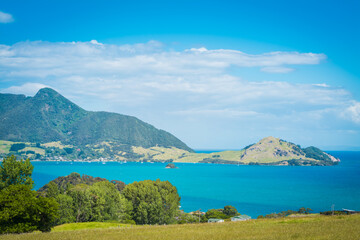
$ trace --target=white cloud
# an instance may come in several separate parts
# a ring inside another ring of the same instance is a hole
[[[14,20],[11,14],[0,11],[0,23],[9,23],[14,21]]]
[[[39,89],[47,87],[51,87],[49,86],[44,84],[38,83],[34,83],[28,82],[30,83],[26,83],[20,86],[14,86],[7,88],[1,90],[2,93],[7,93],[20,94],[24,94],[28,96],[32,96],[36,94]]]
[[[213,141],[212,146],[232,147],[243,136],[245,145],[249,143],[248,137],[260,138],[266,135],[273,135],[285,137],[282,133],[306,136],[325,136],[321,139],[334,139],[331,134],[340,129],[359,131],[353,123],[360,124],[360,107],[349,92],[342,88],[336,88],[326,84],[326,76],[322,74],[320,84],[318,74],[295,71],[305,65],[316,65],[326,58],[325,54],[290,52],[277,52],[250,54],[236,50],[222,49],[193,48],[181,51],[170,50],[162,43],[155,41],[145,43],[120,45],[100,43],[96,39],[88,42],[22,42],[12,45],[0,45],[0,92],[17,93],[33,95],[42,87],[51,86],[86,110],[106,110],[136,116],[156,126],[170,131],[191,145],[197,139],[197,146],[204,146],[202,142]],[[300,77],[306,79],[301,83]],[[277,76],[272,73],[282,73]]]
[[[138,74],[139,72],[155,74],[172,74],[191,75],[208,73],[209,74],[215,74],[224,73],[228,67],[232,66],[243,67],[261,67],[264,72],[277,72],[286,73],[294,70],[285,66],[288,65],[294,65],[317,64],[327,56],[322,54],[289,52],[275,52],[260,54],[246,54],[240,51],[219,49],[220,50],[208,50],[205,48],[193,49],[182,51],[165,51],[161,43],[154,41],[150,41],[145,44],[123,45],[116,45],[102,44],[95,40],[88,42],[55,43],[43,42],[24,42],[9,46],[4,45],[0,46],[0,67],[7,67],[7,74],[23,75],[28,77],[32,74],[36,77],[40,76],[47,77],[50,75],[60,76],[82,74],[86,72],[100,74],[127,74],[131,75]]]
[[[228,71],[229,67],[244,68],[260,68],[260,71],[272,73],[288,73],[294,71],[292,66],[297,65],[318,64],[327,57],[323,54],[291,52],[274,52],[258,54],[247,54],[238,50],[196,48],[180,51],[167,51],[162,43],[155,41],[145,43],[120,45],[104,44],[92,39],[90,42],[63,42],[55,43],[38,41],[34,42],[23,42],[12,45],[0,45],[0,83],[6,81],[15,83],[13,87],[2,89],[2,92],[22,93],[33,95],[37,89],[49,85],[61,90],[68,96],[96,99],[119,106],[147,105],[158,106],[159,111],[187,115],[191,114],[202,115],[222,115],[236,118],[274,116],[283,116],[306,115],[318,119],[329,112],[344,111],[353,100],[348,92],[343,89],[333,88],[325,84],[301,84],[272,81],[248,81],[233,75]],[[323,109],[331,109],[324,113]],[[356,118],[351,117],[355,122]]]
[[[349,117],[352,121],[356,123],[360,123],[360,102],[355,101],[345,110],[344,115],[347,119]]]
[[[331,87],[325,83],[320,83],[322,84],[311,84],[314,86],[322,87],[326,88]]]
[[[286,67],[264,67],[260,69],[262,70],[261,71],[265,72],[274,73],[288,73],[294,71],[294,69]]]
[[[188,115],[192,116],[197,115],[213,116],[226,117],[224,118],[233,117],[240,117],[255,116],[259,116],[260,114],[254,111],[246,111],[234,109],[189,109],[187,110],[170,112],[170,114],[179,115]]]

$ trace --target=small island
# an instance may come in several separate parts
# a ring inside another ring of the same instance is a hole
[[[179,167],[177,167],[172,163],[171,163],[167,164],[168,165],[164,168],[170,169],[174,169]]]

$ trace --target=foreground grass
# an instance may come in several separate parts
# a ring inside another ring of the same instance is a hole
[[[245,239],[249,240],[256,239],[272,240],[303,239],[312,239],[321,240],[336,239],[347,240],[360,239],[360,215],[340,216],[319,216],[290,218],[270,219],[253,220],[245,222],[232,222],[208,224],[209,223],[199,224],[173,225],[163,226],[135,226],[120,228],[96,229],[80,230],[45,233],[35,233],[16,235],[6,235],[0,236],[0,239],[30,239],[42,240],[43,239],[55,240],[60,239],[69,240],[74,239],[78,240],[83,239],[122,239],[137,240],[141,239],[178,240],[186,240],[197,239],[202,240]]]
[[[65,224],[57,226],[52,229],[52,232],[73,231],[75,230],[92,229],[100,229],[113,228],[117,228],[128,227],[132,225],[116,223],[108,222],[85,222],[83,223],[73,223]]]

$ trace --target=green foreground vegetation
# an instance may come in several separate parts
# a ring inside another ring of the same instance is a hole
[[[129,224],[123,224],[116,222],[82,222],[80,223],[69,223],[56,226],[52,229],[52,232],[58,232],[69,231],[80,230],[99,229],[118,228],[130,227],[133,225]]]
[[[15,235],[1,235],[0,239],[37,240],[41,240],[74,239],[78,240],[83,239],[93,240],[104,239],[121,239],[138,240],[142,239],[175,240],[173,239],[182,240],[197,239],[201,240],[246,239],[282,240],[293,239],[307,239],[326,240],[333,239],[350,240],[359,239],[360,231],[360,214],[355,215],[337,216],[325,216],[317,215],[306,217],[290,218],[264,219],[241,222],[231,222],[207,224],[193,224],[157,226],[141,226],[121,227],[109,225],[109,229],[99,229],[105,226],[96,226],[81,230],[66,231],[67,229],[58,231],[62,226],[55,228],[54,232],[48,233],[42,233],[38,232]]]

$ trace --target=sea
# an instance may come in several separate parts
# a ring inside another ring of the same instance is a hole
[[[198,210],[204,211],[221,208],[227,205],[232,205],[242,214],[247,214],[253,218],[262,215],[289,210],[297,210],[302,207],[311,208],[313,212],[330,211],[333,206],[335,210],[348,209],[360,211],[360,152],[339,151],[328,152],[341,160],[340,164],[333,166],[258,166],[214,164],[198,163],[175,163],[178,169],[165,169],[166,163],[139,163],[129,162],[125,163],[111,162],[102,163],[98,162],[31,162],[34,166],[33,177],[35,184],[35,189],[38,189],[50,181],[60,176],[64,176],[73,172],[114,180],[119,180],[128,184],[135,181],[148,180],[168,180],[176,187],[181,198],[181,209],[187,212]]]

